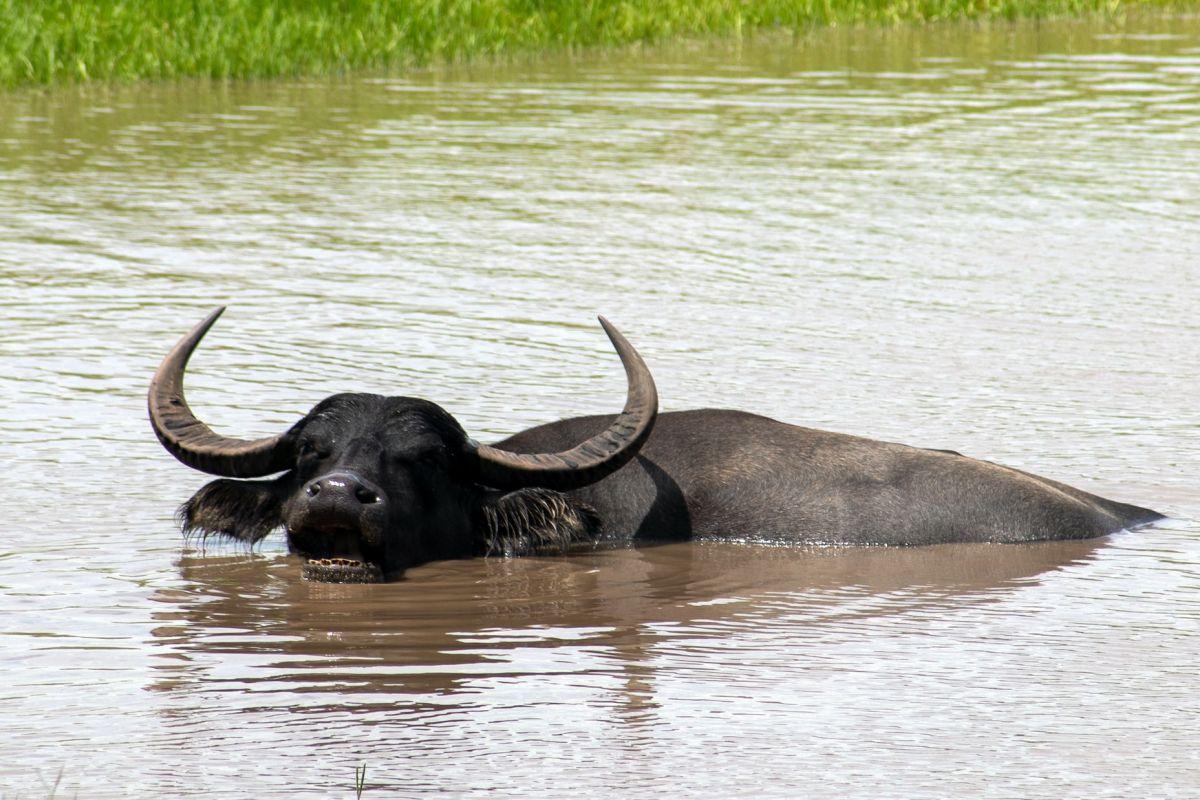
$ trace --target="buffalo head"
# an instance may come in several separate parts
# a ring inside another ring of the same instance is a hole
[[[226,535],[253,543],[280,526],[286,530],[290,548],[306,558],[305,573],[310,578],[337,581],[376,581],[425,561],[495,552],[531,552],[588,538],[598,524],[590,508],[560,493],[597,482],[632,460],[649,435],[657,416],[657,393],[652,376],[638,353],[606,319],[599,318],[625,368],[628,384],[626,407],[606,430],[562,453],[516,453],[474,442],[448,412],[427,400],[366,394],[337,394],[322,401],[285,433],[251,442],[218,435],[193,415],[184,397],[183,378],[189,356],[224,309],[219,307],[181,339],[164,359],[152,381],[148,399],[150,421],[162,445],[185,465],[223,478],[207,484],[180,508],[184,532]]]

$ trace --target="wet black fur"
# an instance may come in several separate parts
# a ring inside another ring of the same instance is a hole
[[[947,542],[1017,542],[1099,536],[1162,518],[1152,510],[1109,500],[1052,480],[944,450],[930,450],[799,427],[747,413],[711,409],[660,414],[653,432],[633,461],[597,483],[567,492],[531,488],[505,493],[478,483],[465,431],[445,410],[425,400],[357,394],[328,397],[287,433],[286,440],[295,451],[292,469],[273,480],[217,480],[204,487],[179,510],[184,532],[226,536],[253,543],[279,527],[289,528],[289,543],[301,553],[321,549],[340,534],[324,522],[304,522],[305,484],[333,473],[358,475],[379,489],[389,506],[380,566],[388,575],[427,561],[487,554],[521,555],[565,550],[584,541],[735,538],[797,543],[919,545]],[[612,424],[612,416],[567,419],[530,429],[497,444],[506,450],[528,453],[565,451]]]
[[[431,517],[454,510],[447,507],[461,505],[470,529],[455,535],[452,521],[440,526],[430,518],[434,532],[400,541],[410,564],[437,558],[477,555],[525,555],[564,551],[574,544],[594,539],[601,522],[592,508],[559,492],[536,488],[503,493],[475,484],[462,456],[467,436],[456,420],[436,405],[423,400],[382,398],[370,395],[336,395],[323,401],[286,434],[296,453],[296,467],[272,480],[216,480],[203,487],[179,509],[178,517],[185,535],[228,537],[253,544],[289,522],[289,504],[301,502],[305,483],[329,468],[327,464],[305,455],[304,442],[334,449],[344,448],[347,441],[325,442],[335,430],[347,440],[382,436],[382,456],[401,455],[409,442],[425,442],[415,451],[436,454],[437,464],[424,468],[418,458],[416,471],[431,475],[437,472],[455,490],[439,499],[417,481],[411,481],[411,499],[429,508]],[[369,464],[363,456],[352,456],[338,468],[349,468],[385,483],[386,464]],[[407,530],[417,527],[411,524],[398,526]]]
[[[526,489],[493,496],[481,505],[484,555],[514,556],[566,552],[572,545],[594,540],[600,528],[600,519],[593,508],[560,492],[544,489]]]
[[[197,535],[203,538],[215,535],[255,543],[283,525],[282,512],[282,497],[290,482],[289,473],[274,481],[255,481],[220,479],[205,485],[179,508],[176,516],[185,535]]]
[[[504,493],[482,490],[478,492],[476,554],[514,556],[565,552],[573,545],[594,540],[601,523],[594,509],[559,492],[545,489],[527,489]],[[290,472],[273,481],[244,481],[221,479],[208,483],[179,508],[177,515],[183,533],[188,536],[217,536],[255,543],[284,525],[282,513],[284,498],[293,491],[294,477]]]

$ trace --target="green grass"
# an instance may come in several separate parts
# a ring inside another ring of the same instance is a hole
[[[405,67],[429,62],[660,40],[672,37],[739,34],[764,27],[800,30],[819,25],[932,21],[972,17],[1017,18],[1116,12],[1123,0],[91,0],[0,0],[0,87],[93,80],[171,79],[180,77],[249,78],[326,73],[369,68]]]

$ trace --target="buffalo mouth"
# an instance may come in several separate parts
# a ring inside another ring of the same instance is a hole
[[[385,581],[382,553],[365,545],[360,531],[354,526],[337,526],[316,528],[306,527],[289,531],[289,542],[293,551],[304,559],[301,571],[302,579],[326,583],[381,583]]]
[[[384,579],[381,567],[373,562],[337,557],[331,558],[308,558],[302,566],[302,577],[306,580],[325,583],[383,583]]]

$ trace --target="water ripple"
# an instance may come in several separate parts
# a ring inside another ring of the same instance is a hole
[[[1,787],[23,794],[63,768],[65,794],[93,797],[349,797],[354,765],[368,762],[370,789],[390,796],[878,797],[1061,797],[1187,797],[1200,780],[1193,738],[1200,650],[1200,425],[1196,421],[1200,231],[1200,27],[1194,17],[1131,17],[1123,21],[845,31],[516,65],[328,81],[68,89],[7,95],[0,117],[0,433],[5,537],[0,557]],[[618,322],[653,366],[665,409],[721,405],[875,437],[960,450],[1171,511],[1172,521],[1098,542],[861,551],[699,543],[538,559],[434,563],[389,586],[310,586],[277,537],[256,550],[214,543],[182,548],[171,514],[204,479],[177,466],[149,434],[143,396],[157,359],[192,322],[223,302],[232,306],[191,363],[189,400],[221,430],[249,437],[277,432],[330,392],[353,389],[431,397],[484,439],[560,416],[616,410],[624,393],[622,372],[594,319],[601,312]]]

